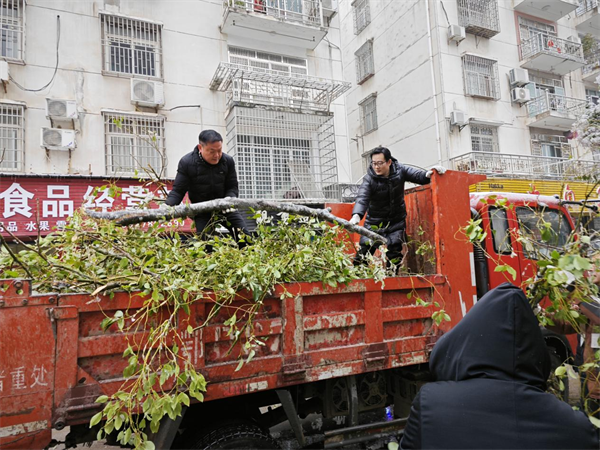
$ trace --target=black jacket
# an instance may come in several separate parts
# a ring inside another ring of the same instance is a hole
[[[550,369],[549,355],[536,318],[523,292],[508,282],[486,294],[452,330],[441,338],[435,346],[430,359],[430,368],[437,381],[423,386],[414,401],[401,445],[403,449],[431,449],[435,448],[458,449],[598,449],[598,431],[582,412],[574,410],[551,394],[544,392]]]
[[[227,154],[223,154],[219,162],[214,165],[205,162],[200,155],[196,145],[193,151],[183,156],[179,162],[177,173],[172,189],[167,197],[166,204],[170,206],[179,205],[187,192],[191,203],[195,203],[227,197],[238,197],[238,181],[233,158]]]
[[[355,205],[352,214],[357,214],[363,217],[368,210],[365,225],[385,226],[389,224],[393,225],[404,221],[406,214],[406,208],[404,198],[404,186],[406,181],[422,185],[430,183],[430,179],[426,177],[426,171],[408,167],[402,165],[393,157],[389,177],[384,177],[376,174],[372,167],[369,167],[367,174],[364,178],[358,193]]]

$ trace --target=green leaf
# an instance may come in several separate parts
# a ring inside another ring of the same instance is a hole
[[[152,441],[146,440],[144,443],[143,450],[155,450],[155,445]]]
[[[242,367],[244,363],[244,360],[242,359],[241,358],[235,370],[235,372],[239,371]]]
[[[555,374],[557,377],[561,377],[565,375],[567,372],[567,370],[565,366],[563,364],[555,369]]]
[[[96,403],[106,403],[108,401],[109,397],[105,395],[101,395],[96,399]]]
[[[97,413],[91,418],[90,423],[90,428],[94,427],[96,425],[100,422],[103,417],[103,413],[102,411]]]

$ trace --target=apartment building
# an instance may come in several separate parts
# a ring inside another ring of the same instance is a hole
[[[600,153],[577,147],[571,128],[590,100],[597,101],[598,93],[600,19],[597,0],[413,0],[400,1],[346,0],[339,3],[340,25],[345,79],[352,82],[346,101],[353,179],[358,180],[366,170],[370,151],[379,144],[389,147],[396,158],[403,162],[425,167],[440,163],[450,168],[485,174],[492,178],[508,178],[574,180],[580,175],[600,172]]]
[[[211,128],[223,133],[225,150],[236,159],[242,198],[293,199],[310,203],[336,197],[338,183],[351,181],[347,148],[344,102],[341,96],[351,85],[343,80],[336,4],[329,0],[236,0],[158,1],[98,0],[88,1],[2,0],[0,11],[1,47],[0,80],[0,220],[20,233],[35,203],[54,201],[72,202],[57,216],[40,217],[50,220],[49,229],[83,203],[90,187],[103,184],[106,179],[129,179],[149,168],[171,179],[175,176],[179,158],[193,149],[201,130]],[[87,206],[100,206],[86,198]]]

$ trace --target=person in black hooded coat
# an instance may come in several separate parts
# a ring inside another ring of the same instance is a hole
[[[357,224],[366,213],[365,228],[377,227],[379,233],[387,239],[387,255],[388,261],[399,262],[402,257],[402,245],[405,241],[406,215],[406,209],[404,197],[404,188],[406,181],[422,185],[429,184],[432,170],[427,171],[404,166],[392,157],[389,149],[382,147],[378,147],[371,152],[372,162],[359,189],[352,213],[351,223]],[[355,259],[355,264],[363,263],[367,254],[373,254],[380,244],[373,244],[366,236],[361,236],[359,249]],[[441,174],[445,173],[445,168],[438,166],[431,168]]]
[[[430,369],[436,380],[423,386],[414,400],[400,447],[406,449],[599,449],[598,431],[582,412],[573,410],[570,406],[545,391],[550,369],[550,359],[538,322],[522,290],[509,283],[505,283],[486,294],[452,330],[440,338],[435,346],[430,359]]]

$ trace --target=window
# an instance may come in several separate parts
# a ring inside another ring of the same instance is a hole
[[[525,243],[523,250],[526,257],[530,259],[538,259],[539,253],[548,257],[552,250],[562,248],[567,242],[571,231],[571,227],[567,219],[560,211],[552,209],[546,208],[517,207],[516,210],[520,233],[530,241],[527,246]],[[545,224],[549,224],[549,235],[543,238],[546,228]]]
[[[137,171],[143,174],[151,167],[153,171],[159,174],[166,168],[164,129],[164,118],[159,116],[145,116],[121,115],[117,113],[104,113],[105,129],[106,161],[106,170],[108,174],[133,174]]]
[[[355,54],[356,61],[357,79],[357,83],[361,84],[369,78],[374,75],[373,41],[370,39],[363,45],[359,49]]]
[[[471,124],[470,126],[472,147],[472,151],[477,152],[499,152],[498,143],[497,127],[491,126],[486,126]]]
[[[464,55],[462,59],[465,85],[465,91],[466,95],[491,99],[499,99],[500,95],[498,69],[497,66],[497,61],[483,58],[472,55]]]
[[[109,73],[135,75],[158,78],[162,77],[161,65],[162,61],[161,25],[117,16],[102,14],[102,41],[104,64],[104,71]]]
[[[0,25],[2,33],[2,41],[1,56],[9,60],[23,61],[23,49],[24,21],[23,0],[1,0],[0,13]]]
[[[352,4],[353,8],[354,18],[354,31],[357,36],[363,29],[364,29],[368,26],[371,21],[369,4],[369,0],[355,0]]]
[[[372,94],[363,100],[359,103],[360,109],[361,118],[361,122],[363,134],[366,134],[377,129],[378,128],[377,119],[376,98],[376,94]]]
[[[465,28],[467,33],[469,33],[486,38],[491,38],[500,32],[500,24],[498,4],[498,0],[458,0],[458,6],[459,24]]]
[[[0,170],[22,172],[24,169],[24,123],[23,119],[24,113],[24,106],[5,104],[0,103]]]
[[[494,207],[490,207],[489,210],[490,221],[493,238],[494,249],[497,254],[512,254],[512,248],[506,210]]]
[[[308,75],[307,64],[307,60],[300,58],[286,56],[236,47],[229,47],[229,62],[247,67],[253,70],[259,71],[264,70],[271,70],[279,72],[283,74],[292,76],[297,75]]]
[[[242,198],[275,198],[294,199],[305,198],[310,193],[301,191],[306,183],[306,173],[312,178],[310,150],[310,141],[306,139],[299,139],[244,135],[237,135],[237,163],[240,191]]]

